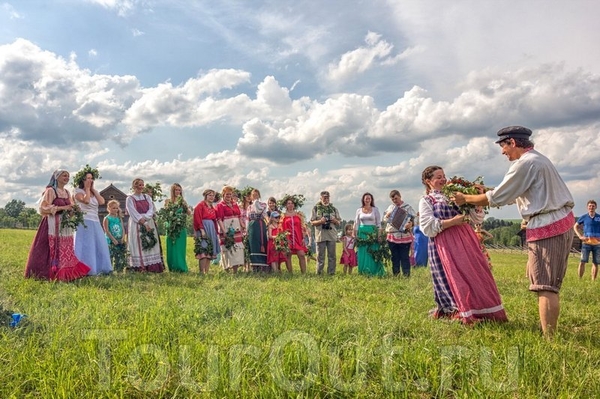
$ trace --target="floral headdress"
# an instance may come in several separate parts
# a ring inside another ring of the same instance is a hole
[[[279,201],[278,200],[277,204],[280,209],[285,209],[285,205],[288,200],[292,200],[293,204],[294,202],[295,209],[298,209],[302,207],[305,201],[305,197],[301,194],[295,194],[291,195],[287,194],[284,194],[283,198]]]
[[[250,186],[247,186],[241,190],[236,190],[238,193],[238,198],[241,200],[243,200],[250,195],[254,188]]]
[[[87,173],[92,174],[92,175],[95,181],[101,178],[100,174],[97,168],[93,168],[88,164],[86,164],[84,168],[77,172],[73,180],[73,186],[75,187],[79,187],[79,185],[85,180]]]

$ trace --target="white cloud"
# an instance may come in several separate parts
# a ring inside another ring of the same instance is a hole
[[[508,0],[504,2],[461,1],[441,6],[435,1],[405,2],[374,0],[370,2],[293,2],[284,0],[260,6],[253,2],[123,1],[91,1],[76,4],[81,20],[67,40],[48,25],[19,24],[4,14],[0,40],[0,145],[8,149],[0,167],[1,200],[13,195],[36,200],[51,171],[59,165],[76,170],[85,160],[99,165],[106,183],[113,182],[126,190],[134,176],[167,184],[181,182],[191,202],[198,200],[205,187],[257,185],[266,196],[298,191],[316,202],[319,190],[328,189],[347,219],[352,216],[364,191],[372,191],[379,205],[384,206],[390,189],[397,188],[414,207],[423,190],[419,174],[427,164],[441,164],[448,175],[483,176],[490,185],[498,184],[509,164],[492,141],[497,129],[508,124],[523,124],[533,128],[536,146],[556,163],[579,203],[585,203],[600,179],[595,171],[600,103],[600,66],[595,38],[599,35],[596,3],[579,1],[567,9],[559,2],[546,2],[542,13],[536,3]],[[18,12],[40,21],[50,19],[65,24],[62,1],[44,9],[53,19],[22,2]],[[78,61],[77,54],[89,55]]]
[[[17,132],[19,139],[45,144],[65,142],[76,139],[78,141],[92,141],[105,140],[113,135],[125,111],[139,94],[138,82],[133,76],[123,76],[93,75],[87,70],[78,68],[74,55],[67,61],[22,39],[18,39],[14,43],[0,46],[0,132],[12,129]]]
[[[403,56],[389,57],[394,47],[393,45],[382,39],[380,34],[373,32],[368,32],[364,40],[367,46],[357,48],[342,55],[340,59],[337,63],[331,63],[328,68],[327,78],[336,82],[348,80],[359,74],[363,73],[378,63],[384,65],[392,65],[412,52],[405,52]]]
[[[10,19],[22,19],[24,18],[11,4],[7,3],[2,3],[0,6],[1,9],[8,15]]]
[[[143,0],[84,0],[86,1],[100,6],[110,10],[116,11],[119,16],[125,16],[129,13],[134,9],[136,5],[143,2]]]

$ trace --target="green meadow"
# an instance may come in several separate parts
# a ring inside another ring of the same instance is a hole
[[[34,231],[0,229],[0,398],[419,398],[593,398],[600,392],[600,319],[598,315],[599,283],[577,277],[578,258],[573,255],[561,294],[562,306],[558,333],[551,342],[543,338],[538,327],[537,298],[527,290],[524,253],[491,252],[495,276],[510,321],[504,324],[482,323],[467,327],[455,321],[431,320],[426,313],[434,306],[429,270],[422,268],[413,270],[411,278],[373,278],[342,274],[340,268],[335,276],[314,276],[315,264],[311,260],[308,275],[299,274],[297,264],[294,275],[227,274],[214,265],[208,275],[199,275],[190,240],[188,258],[190,274],[164,273],[160,275],[129,273],[85,278],[68,284],[23,279],[23,272]],[[10,312],[28,315],[16,328],[8,327]]]

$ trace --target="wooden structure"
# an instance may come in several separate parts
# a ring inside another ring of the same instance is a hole
[[[127,194],[126,194],[117,188],[111,183],[110,185],[101,191],[100,190],[100,195],[104,198],[105,204],[99,206],[98,213],[101,224],[103,220],[108,213],[107,209],[107,205],[110,200],[115,200],[119,201],[120,207],[123,217],[124,227],[126,228],[129,216],[126,210],[126,204]]]

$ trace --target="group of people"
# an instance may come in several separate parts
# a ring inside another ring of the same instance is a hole
[[[526,225],[529,289],[537,293],[540,322],[543,334],[552,335],[556,328],[559,314],[559,293],[565,273],[574,231],[588,241],[587,256],[592,252],[595,278],[599,256],[600,218],[595,215],[596,202],[588,203],[589,215],[575,223],[572,196],[551,161],[534,149],[530,129],[512,125],[497,132],[501,151],[512,163],[502,182],[492,190],[478,187],[480,194],[472,195],[456,192],[448,198],[441,190],[447,182],[442,166],[428,166],[421,175],[426,194],[419,201],[418,213],[403,200],[398,189],[390,192],[391,205],[381,214],[371,193],[364,193],[353,224],[345,226],[340,262],[349,273],[356,265],[360,274],[379,276],[386,272],[377,251],[386,241],[391,253],[392,273],[410,276],[412,247],[414,260],[423,263],[423,246],[426,246],[434,287],[435,309],[430,313],[434,317],[457,318],[468,324],[481,319],[506,321],[507,317],[491,270],[491,264],[481,246],[482,234],[471,227],[484,221],[483,205],[496,207],[515,203]],[[297,255],[301,272],[305,273],[310,244],[315,244],[318,274],[324,273],[327,256],[327,273],[335,274],[337,232],[342,220],[327,191],[320,192],[320,200],[312,209],[308,223],[300,211],[297,195],[286,197],[280,210],[274,197],[265,203],[257,189],[238,199],[234,188],[226,185],[220,194],[222,199],[216,203],[216,190],[204,190],[202,201],[193,208],[193,222],[195,234],[195,252],[201,273],[206,273],[211,262],[219,256],[222,268],[235,272],[242,268],[257,271],[279,271],[283,262],[290,273],[292,256]],[[25,276],[68,281],[82,276],[112,272],[112,263],[143,271],[160,272],[164,270],[162,252],[154,218],[156,211],[151,197],[145,193],[143,180],[135,179],[125,206],[129,215],[127,250],[123,250],[125,233],[119,217],[119,204],[108,203],[109,216],[104,220],[105,239],[98,218],[98,206],[105,202],[93,186],[94,172],[78,173],[74,200],[85,212],[84,225],[75,229],[61,226],[61,214],[72,210],[73,202],[65,186],[69,180],[68,170],[56,170],[41,199],[40,211],[44,216],[32,245]],[[167,264],[171,271],[186,271],[186,229],[170,229],[167,235]],[[170,197],[164,205],[173,207],[175,213],[184,216],[192,212],[184,198],[180,184],[172,184]],[[471,205],[468,216],[458,206]],[[587,260],[582,257],[580,276]],[[314,239],[310,233],[310,226],[314,227]],[[127,261],[115,259],[127,255]]]
[[[338,209],[330,202],[330,194],[327,190],[320,193],[320,201],[312,207],[309,220],[297,209],[301,206],[298,195],[288,196],[281,201],[282,209],[278,207],[277,200],[271,196],[266,203],[262,201],[260,191],[255,189],[237,199],[236,189],[226,185],[220,194],[221,200],[215,204],[216,191],[210,189],[204,190],[203,199],[194,209],[194,229],[196,236],[196,256],[200,261],[200,271],[206,274],[211,261],[219,257],[222,267],[235,273],[242,268],[255,271],[279,272],[284,263],[288,272],[292,272],[292,256],[297,256],[301,274],[306,272],[307,258],[316,251],[316,274],[335,274],[338,261],[336,247],[338,240],[338,229],[342,222]],[[347,224],[341,237],[342,253],[339,262],[344,268],[344,273],[351,273],[355,266],[360,274],[379,276],[385,274],[383,263],[372,256],[372,250],[381,244],[376,239],[363,245],[357,245],[357,240],[364,239],[373,232],[379,238],[382,234],[379,227],[382,221],[378,208],[374,207],[373,195],[365,193],[362,199],[362,207],[357,210],[354,224]],[[406,219],[410,221],[399,231],[390,225],[387,229],[390,249],[400,242],[401,248],[392,250],[392,270],[395,275],[400,273],[400,263],[405,276],[410,275],[409,251],[413,241],[412,228],[416,212],[401,200],[399,192],[394,190],[391,195],[393,203],[386,212],[384,222],[391,215],[396,207],[402,207]],[[421,253],[418,258],[425,265],[427,261]],[[425,252],[421,241],[420,251]]]
[[[125,241],[126,236],[119,202],[113,199],[107,203],[108,214],[101,223],[98,214],[99,206],[104,205],[106,201],[94,187],[94,182],[98,175],[98,171],[87,166],[75,176],[74,183],[76,188],[73,195],[65,188],[71,177],[67,170],[59,169],[54,172],[40,200],[39,211],[43,217],[31,247],[24,276],[50,280],[70,281],[81,277],[112,273],[114,269],[119,271],[128,267],[134,270],[160,272],[164,269],[161,250],[155,245],[151,247],[143,244],[148,240],[156,244],[158,240],[154,218],[155,209],[151,197],[143,193],[144,183],[140,178],[133,181],[133,194],[128,197],[126,205],[129,216],[129,240]]]
[[[234,273],[241,269],[266,272],[280,272],[282,263],[292,273],[292,256],[297,256],[301,274],[306,272],[307,259],[316,251],[317,274],[324,273],[335,274],[337,262],[336,245],[339,240],[338,232],[342,219],[337,208],[331,203],[329,191],[322,191],[318,203],[312,208],[309,220],[299,210],[301,196],[292,195],[283,199],[281,209],[274,197],[263,203],[259,189],[241,193],[231,186],[225,186],[219,194],[210,188],[203,192],[203,199],[193,208],[185,201],[181,185],[174,183],[164,204],[167,216],[166,261],[158,234],[155,204],[142,179],[134,179],[125,206],[129,219],[125,230],[120,203],[112,199],[105,205],[108,212],[100,224],[98,210],[106,201],[94,187],[98,171],[87,166],[75,175],[73,197],[65,187],[71,177],[66,169],[55,171],[41,199],[40,212],[44,216],[33,243],[25,273],[29,277],[69,281],[87,275],[107,274],[125,269],[159,273],[167,267],[171,272],[187,272],[187,236],[186,217],[193,214],[195,245],[194,251],[201,273],[207,273],[211,264],[217,260],[224,269]],[[349,274],[356,266],[360,274],[379,276],[386,274],[382,259],[372,255],[386,237],[390,249],[393,274],[408,276],[415,258],[424,266],[427,262],[426,247],[423,243],[422,234],[414,224],[416,213],[411,206],[402,201],[399,191],[394,189],[390,194],[391,204],[382,217],[370,193],[364,194],[353,224],[346,224],[342,238],[342,252],[339,262]],[[75,225],[63,222],[74,218],[78,211],[81,216]],[[413,228],[422,236],[413,242]],[[417,256],[409,257],[411,247]],[[387,227],[381,229],[382,219]]]

